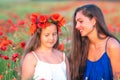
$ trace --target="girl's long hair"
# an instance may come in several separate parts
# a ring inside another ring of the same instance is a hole
[[[90,42],[87,36],[83,37],[81,35],[79,31],[75,28],[76,26],[76,22],[75,18],[77,13],[80,11],[82,11],[82,13],[85,17],[86,16],[91,19],[94,17],[96,19],[96,23],[95,25],[98,33],[97,34],[99,39],[103,39],[104,38],[99,35],[101,34],[106,35],[107,38],[107,36],[112,37],[119,41],[115,36],[110,33],[107,27],[105,22],[104,17],[100,8],[93,4],[87,4],[89,5],[85,5],[81,7],[78,7],[75,11],[73,19],[73,35],[72,46],[71,53],[69,57],[70,64],[71,76],[71,80],[83,80],[84,76],[85,69],[86,67],[86,63],[88,55],[89,45]]]
[[[26,47],[25,47],[24,54],[23,54],[23,57],[20,64],[20,70],[19,71],[21,75],[21,71],[23,71],[21,70],[22,69],[22,62],[24,59],[25,58],[26,54],[30,53],[30,52],[34,51],[39,48],[40,46],[42,44],[40,43],[41,32],[42,32],[42,29],[41,28],[37,28],[34,34],[33,34],[27,42]],[[58,27],[56,26],[57,27],[57,41],[56,44],[52,47],[56,49],[58,46],[59,45],[59,34],[58,34]],[[52,24],[52,23],[51,23]],[[55,25],[56,25],[56,24]],[[21,77],[20,78],[21,78]]]
[[[40,44],[40,40],[42,29],[41,28],[37,28],[36,32],[31,36],[26,45],[24,52],[24,57],[22,58],[24,58],[26,54],[32,52],[30,51],[34,51],[39,48],[37,47],[40,47],[41,43]],[[59,39],[58,28],[57,29],[57,33],[58,37],[57,35],[58,38],[56,43],[53,47],[53,48],[57,48],[59,43]],[[57,26],[56,25],[56,27],[57,27]]]
[[[37,28],[36,32],[31,36],[27,43],[25,49],[25,53],[24,51],[25,55],[30,52],[36,50],[40,45],[40,38],[42,29],[38,28]]]

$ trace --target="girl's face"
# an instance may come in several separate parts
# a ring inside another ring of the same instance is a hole
[[[93,32],[95,23],[95,19],[93,18],[91,19],[86,16],[85,17],[82,13],[82,11],[80,11],[78,12],[77,13],[75,18],[76,22],[76,30],[77,28],[80,32],[81,36],[87,36],[92,33],[90,32]]]
[[[41,41],[41,45],[39,46],[46,48],[51,48],[56,44],[57,40],[57,36],[58,36],[57,32],[57,28],[56,25],[52,24],[51,25],[47,27],[44,29],[42,29],[41,36],[40,40],[41,39],[40,43]]]

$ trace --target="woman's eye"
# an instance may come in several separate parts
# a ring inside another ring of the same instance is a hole
[[[48,34],[45,35],[46,37],[50,35]]]
[[[79,21],[81,23],[84,21]]]

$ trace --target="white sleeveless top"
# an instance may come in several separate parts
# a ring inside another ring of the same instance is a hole
[[[67,80],[66,71],[65,54],[63,54],[64,59],[63,62],[62,62],[58,64],[53,64],[42,61],[39,60],[35,52],[33,52],[34,55],[38,61],[37,60],[37,65],[36,65],[34,74],[33,79],[36,80]]]

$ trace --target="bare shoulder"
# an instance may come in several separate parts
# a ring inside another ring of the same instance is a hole
[[[36,61],[36,60],[32,52],[28,53],[27,53],[24,58],[22,62],[23,64],[30,63],[35,63]]]
[[[63,60],[65,57],[65,55],[64,57],[65,53],[59,50],[55,49],[55,54],[56,52],[58,56]]]
[[[34,56],[32,52],[28,53],[27,53],[24,58],[25,59],[34,59]]]
[[[31,53],[27,53],[22,62],[21,69],[21,76],[22,80],[28,80],[29,77],[30,79],[32,75],[33,77],[34,69],[35,71],[36,61],[34,55],[30,52]]]
[[[65,53],[59,50],[55,49],[54,51],[58,54],[62,56],[62,55]]]
[[[120,44],[116,39],[112,38],[110,38],[108,42],[108,48],[110,49],[119,48],[120,50]]]
[[[107,47],[109,55],[115,55],[116,52],[116,54],[120,53],[120,44],[116,39],[112,38],[111,37],[108,41]]]

